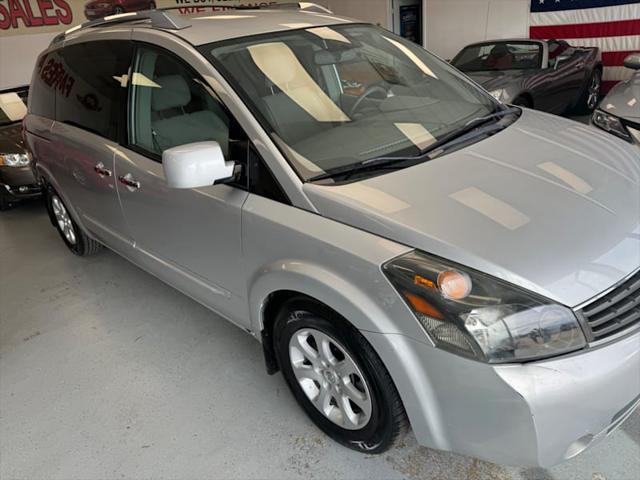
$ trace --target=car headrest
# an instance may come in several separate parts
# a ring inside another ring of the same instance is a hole
[[[504,44],[496,44],[492,49],[490,52],[490,56],[493,57],[500,57],[508,55],[512,54],[511,53],[507,46]]]
[[[154,82],[160,86],[153,89],[152,102],[152,111],[161,111],[166,109],[183,107],[189,104],[192,96],[187,83],[183,76],[179,75],[166,75],[154,79]]]

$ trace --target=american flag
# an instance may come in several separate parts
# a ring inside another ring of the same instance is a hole
[[[624,58],[629,54],[640,51],[640,0],[531,0],[531,12],[530,35],[531,39],[562,39],[575,46],[600,47],[604,66],[603,91],[608,91],[619,81],[627,78],[633,73],[624,67]]]

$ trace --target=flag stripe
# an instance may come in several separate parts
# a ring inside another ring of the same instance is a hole
[[[631,51],[622,51],[618,52],[602,52],[602,59],[604,66],[623,66],[625,58],[630,55],[637,52]]]
[[[555,38],[559,39],[568,38],[582,38],[605,37],[640,35],[640,19],[635,19],[612,22],[604,22],[581,24],[562,25],[532,26],[530,29],[531,38],[538,39],[550,39]]]
[[[621,36],[617,37],[591,38],[578,39],[572,38],[564,38],[569,44],[574,46],[597,47],[603,52],[634,51],[640,51],[640,36]]]
[[[569,2],[566,0],[557,1],[553,0],[531,0],[531,12],[545,12],[561,10],[566,10],[587,9],[611,6],[617,6],[637,3],[638,0],[583,0],[575,2]]]
[[[534,13],[531,14],[531,26],[565,25],[570,24],[592,23],[618,21],[640,18],[640,2],[632,4],[588,9],[555,11],[554,12]]]

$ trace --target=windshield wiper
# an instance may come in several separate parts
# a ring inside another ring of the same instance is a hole
[[[455,140],[459,140],[456,144],[464,142],[469,140],[476,135],[467,137],[467,134],[477,129],[490,121],[499,119],[507,115],[516,113],[520,111],[517,107],[509,107],[481,117],[474,118],[469,121],[462,127],[450,133],[427,147],[414,156],[386,157],[379,157],[366,160],[357,163],[335,168],[307,180],[313,182],[342,176],[347,179],[358,173],[366,171],[374,171],[384,169],[397,169],[406,167],[425,160],[434,158],[444,152],[445,147],[450,145]],[[477,133],[487,133],[484,131],[478,131]]]
[[[511,107],[502,109],[487,115],[471,119],[462,127],[446,135],[420,152],[421,156],[435,151],[454,140],[459,138],[487,123],[492,120],[497,120],[507,115],[518,113],[520,110],[516,107]]]

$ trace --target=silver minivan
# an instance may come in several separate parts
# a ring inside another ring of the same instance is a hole
[[[410,425],[420,444],[506,464],[550,466],[579,454],[614,431],[640,404],[640,155],[636,147],[603,132],[548,114],[503,105],[449,65],[415,45],[377,27],[319,11],[269,8],[177,16],[168,11],[130,13],[93,21],[58,37],[38,59],[32,82],[25,136],[38,173],[46,188],[50,217],[69,249],[81,257],[106,246],[229,320],[262,342],[267,372],[282,372],[297,401],[319,428],[343,445],[362,452],[379,453],[390,448]]]

